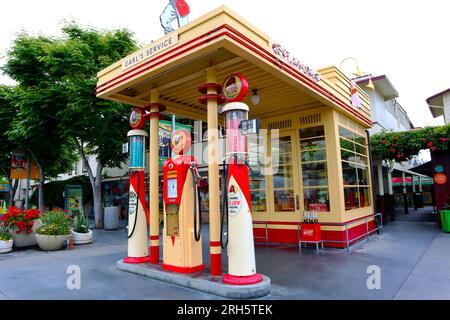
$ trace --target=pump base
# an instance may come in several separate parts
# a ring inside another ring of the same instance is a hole
[[[144,257],[136,258],[132,257],[128,257],[124,259],[123,262],[127,264],[141,264],[150,263],[150,257]]]
[[[257,274],[250,276],[242,276],[244,277],[229,275],[231,274],[228,274],[223,277],[223,282],[226,284],[238,286],[242,286],[251,285],[257,284],[263,281],[263,277],[259,274]]]
[[[164,263],[162,263],[161,268],[166,271],[169,271],[184,274],[191,274],[198,273],[204,270],[205,270],[205,265],[201,265],[196,267],[180,267],[168,265]]]

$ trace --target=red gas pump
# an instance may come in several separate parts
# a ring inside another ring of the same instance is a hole
[[[190,147],[190,135],[186,131],[180,130],[174,133],[172,137],[172,151],[179,155],[165,162],[163,169],[164,224],[163,239],[164,237],[163,254],[163,262],[162,267],[164,270],[182,273],[195,273],[204,270],[202,255],[201,230],[201,214],[200,195],[199,191],[200,181],[197,162],[194,157],[183,155]]]

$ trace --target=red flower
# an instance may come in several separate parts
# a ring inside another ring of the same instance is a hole
[[[449,140],[449,138],[441,138],[439,139],[443,142],[448,142]]]
[[[427,147],[429,148],[433,147],[433,142],[428,142]]]

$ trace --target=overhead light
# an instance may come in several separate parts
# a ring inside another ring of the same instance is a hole
[[[260,101],[261,99],[258,93],[258,89],[254,89],[252,90],[253,94],[251,98],[252,103],[256,106],[260,104]]]
[[[366,86],[368,89],[375,90],[375,87],[372,80],[372,77],[370,77],[369,80],[369,82]]]

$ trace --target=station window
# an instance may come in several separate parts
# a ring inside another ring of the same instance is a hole
[[[267,212],[266,191],[266,178],[264,170],[265,167],[264,162],[265,139],[261,137],[254,135],[256,136],[249,136],[248,143],[249,164],[251,169],[250,176],[250,181],[251,203],[253,212],[258,213]]]
[[[346,211],[367,207],[371,205],[370,200],[369,167],[367,144],[367,138],[342,127],[339,127],[342,171],[344,186],[344,195]]]
[[[326,143],[324,125],[310,128],[300,129],[300,141],[301,163],[301,171],[303,183],[304,203],[305,210],[320,212],[330,212],[329,201],[328,172],[327,164]]]

